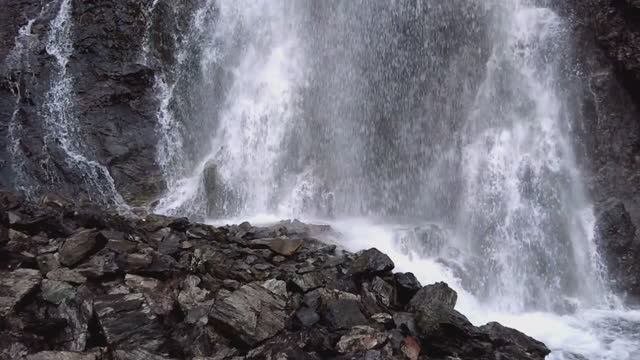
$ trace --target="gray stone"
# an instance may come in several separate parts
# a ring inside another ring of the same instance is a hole
[[[298,288],[304,293],[315,289],[324,286],[325,282],[323,277],[321,273],[317,272],[309,272],[311,273],[298,274],[294,275],[291,281]]]
[[[354,326],[349,332],[349,333],[341,337],[336,346],[337,351],[344,354],[351,353],[358,353],[363,352],[380,347],[386,342],[387,338],[385,334],[367,326]]]
[[[372,275],[384,273],[392,270],[395,266],[391,259],[385,254],[374,248],[372,248],[361,252],[353,262],[350,268],[351,275]]]
[[[66,268],[57,268],[47,273],[46,277],[51,280],[64,281],[70,283],[77,284],[81,284],[85,283],[87,279],[82,275],[76,271]]]
[[[148,304],[155,314],[160,315],[167,315],[174,309],[175,301],[175,295],[170,288],[165,287],[159,280],[152,278],[129,274],[125,275],[125,283],[129,289],[136,293],[143,293]]]
[[[310,327],[317,323],[320,319],[320,316],[314,310],[307,307],[303,305],[296,313],[296,317],[301,324],[306,327]]]
[[[134,349],[141,349],[151,351],[157,350],[165,341],[163,329],[157,317],[151,310],[146,302],[143,294],[139,293],[128,294],[106,295],[98,297],[94,300],[94,309],[100,326],[108,344],[113,347],[129,350]]]
[[[303,245],[304,241],[299,239],[291,239],[284,237],[278,238],[268,238],[252,240],[250,243],[253,246],[263,246],[267,247],[274,252],[280,255],[285,256],[291,256]]]
[[[213,320],[226,327],[227,331],[237,336],[239,340],[250,346],[254,346],[263,341],[274,336],[285,327],[286,315],[284,310],[286,305],[286,298],[279,293],[283,287],[286,294],[286,284],[280,280],[262,283],[256,282],[243,286],[229,295],[218,299],[213,306],[210,316]]]
[[[108,275],[112,275],[118,273],[120,270],[116,260],[116,254],[107,249],[103,249],[90,258],[90,260],[78,266],[76,269],[80,274],[88,278],[99,278]]]
[[[37,353],[26,356],[26,360],[100,360],[102,357],[95,353],[83,353],[64,351],[45,351]]]
[[[58,259],[58,254],[53,254],[49,253],[47,254],[39,255],[36,259],[38,267],[43,275],[45,275],[51,271],[56,269],[60,267],[60,263]]]
[[[328,301],[323,305],[324,309],[323,314],[322,314],[330,328],[335,330],[342,329],[347,329],[354,326],[367,324],[367,320],[361,311],[358,301],[346,299],[333,299]]]
[[[391,306],[395,303],[395,290],[393,286],[385,281],[379,277],[375,277],[369,286],[369,290],[375,295],[377,302],[387,308]]]
[[[394,279],[396,286],[399,301],[403,304],[407,304],[417,291],[419,291],[422,287],[422,286],[413,273],[394,273]]]
[[[73,266],[80,262],[97,250],[98,242],[96,238],[97,234],[96,230],[84,229],[75,233],[66,239],[59,251],[59,259],[62,264],[66,266]]]
[[[180,306],[183,311],[187,312],[196,307],[205,301],[209,295],[209,291],[202,289],[197,286],[201,283],[201,279],[194,275],[188,275],[185,279],[182,284],[182,289],[178,296],[178,302]]]
[[[18,269],[12,272],[0,272],[0,316],[5,316],[9,314],[20,301],[40,284],[41,280],[41,276],[39,271],[31,269]]]
[[[416,312],[421,309],[427,308],[433,305],[442,305],[453,310],[457,300],[457,293],[444,282],[440,282],[434,284],[425,286],[416,293],[409,303],[408,310],[412,312]]]
[[[53,280],[45,279],[41,283],[41,294],[43,299],[53,304],[58,305],[64,301],[75,296],[75,288],[69,284],[65,282]]]
[[[130,350],[116,350],[114,353],[114,360],[177,360],[176,358],[168,357],[154,354],[148,351],[141,349],[134,349]]]

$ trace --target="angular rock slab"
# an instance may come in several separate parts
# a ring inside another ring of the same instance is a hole
[[[257,282],[251,283],[241,287],[229,295],[218,299],[211,310],[210,317],[216,322],[223,325],[226,331],[237,337],[247,345],[252,347],[263,341],[272,337],[284,329],[287,316],[285,312],[286,300],[282,293],[282,289],[286,289],[286,282],[277,280],[270,280],[263,283]]]
[[[351,274],[356,275],[375,275],[393,270],[395,266],[392,260],[385,254],[375,248],[371,248],[358,255],[358,256],[352,264],[350,270]]]
[[[386,335],[368,326],[356,326],[351,329],[349,333],[341,337],[336,346],[337,351],[344,354],[349,353],[356,353],[363,352],[382,346],[387,339]]]
[[[28,355],[25,360],[98,360],[102,358],[99,355],[94,353],[82,353],[63,351],[45,351],[34,354]]]
[[[88,229],[77,232],[66,239],[59,251],[59,259],[62,264],[66,266],[73,266],[77,264],[94,252],[98,244],[96,237],[98,233],[94,230]]]
[[[20,301],[35,288],[41,283],[41,275],[38,270],[28,269],[18,269],[12,272],[0,272],[0,316],[4,317],[9,314]]]
[[[444,282],[440,282],[434,284],[428,285],[419,290],[413,297],[410,302],[408,307],[409,311],[414,312],[436,305],[441,305],[453,310],[457,301],[457,293]]]
[[[131,294],[121,294],[107,295],[99,297],[94,300],[94,309],[103,332],[109,345],[114,348],[125,349],[141,349],[155,351],[165,342],[163,330],[156,316],[146,303],[144,295],[140,293],[133,293]]]
[[[267,238],[263,239],[252,240],[251,243],[253,245],[263,246],[267,247],[274,252],[280,255],[285,256],[291,256],[303,245],[304,241],[299,239],[277,238]]]

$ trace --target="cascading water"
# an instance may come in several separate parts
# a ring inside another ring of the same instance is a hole
[[[58,147],[64,151],[67,166],[77,169],[88,189],[96,192],[95,200],[102,201],[119,206],[125,206],[125,202],[116,190],[114,181],[106,167],[96,161],[90,159],[86,156],[87,150],[83,144],[78,123],[73,114],[73,102],[72,97],[73,79],[67,72],[67,65],[73,50],[73,46],[71,38],[71,0],[62,0],[57,15],[53,20],[46,46],[47,53],[55,58],[55,71],[52,77],[50,88],[46,95],[46,101],[43,111],[43,116],[47,133],[44,138],[44,143],[47,148],[47,153]],[[51,166],[47,161],[43,166]],[[51,178],[52,182],[58,181]]]
[[[24,191],[27,196],[32,197],[39,195],[46,191],[54,191],[69,179],[61,179],[61,174],[77,176],[81,185],[87,192],[91,200],[120,207],[126,207],[124,200],[116,190],[114,181],[106,167],[91,158],[89,149],[85,146],[79,123],[74,115],[73,90],[73,78],[67,71],[69,59],[73,52],[72,33],[71,0],[54,1],[44,3],[37,17],[28,21],[19,31],[14,48],[6,59],[6,69],[18,76],[15,86],[16,106],[9,123],[8,130],[15,186]],[[42,156],[38,160],[38,165],[44,169],[47,179],[36,179],[25,167],[28,160],[20,143],[26,138],[20,115],[24,92],[29,91],[28,86],[32,86],[33,79],[27,79],[32,72],[31,59],[40,41],[44,41],[46,53],[52,57],[48,88],[38,111],[42,118]],[[32,33],[33,24],[41,20],[53,9],[58,9],[50,22],[47,37],[42,39]],[[65,163],[54,162],[52,154],[62,154]]]
[[[604,284],[604,273],[593,239],[593,214],[574,160],[571,141],[571,111],[559,80],[561,64],[557,57],[572,46],[563,19],[539,2],[520,0],[474,1],[470,0],[398,2],[333,0],[324,2],[246,1],[219,1],[205,25],[210,27],[211,37],[201,42],[198,80],[204,83],[217,83],[214,100],[205,96],[197,117],[173,117],[179,126],[161,119],[174,110],[164,104],[159,119],[168,138],[189,130],[189,121],[208,125],[210,138],[180,145],[184,154],[198,154],[188,147],[205,149],[187,171],[172,174],[168,192],[155,209],[160,212],[237,219],[298,216],[329,221],[344,234],[346,248],[353,250],[374,246],[392,255],[400,270],[412,271],[425,283],[446,279],[460,291],[459,308],[477,323],[498,320],[544,340],[553,350],[552,359],[576,359],[576,353],[590,359],[632,359],[640,355],[633,329],[640,325],[640,314],[622,309]],[[195,93],[207,87],[192,85]]]

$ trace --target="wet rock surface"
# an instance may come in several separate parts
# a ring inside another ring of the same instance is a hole
[[[123,215],[80,206],[61,209],[20,202],[12,205],[11,212],[22,221],[7,225],[10,232],[19,227],[22,235],[13,241],[29,243],[39,260],[27,261],[19,248],[3,243],[0,248],[5,258],[0,279],[0,359],[110,360],[115,359],[348,359],[495,359],[501,356],[511,359],[542,359],[549,352],[544,345],[516,331],[494,323],[481,327],[472,326],[461,313],[455,312],[456,293],[443,282],[422,287],[412,274],[392,274],[393,262],[376,248],[352,255],[313,237],[321,227],[294,222],[283,222],[267,227],[254,227],[247,223],[220,227],[191,223],[187,220],[153,215],[142,217]],[[33,220],[46,215],[49,219],[49,227],[41,228]],[[275,237],[280,245],[270,246]]]

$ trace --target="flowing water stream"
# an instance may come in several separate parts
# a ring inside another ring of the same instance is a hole
[[[496,320],[543,340],[553,350],[550,359],[640,359],[640,312],[625,309],[609,291],[593,237],[594,213],[575,162],[571,139],[572,109],[567,105],[562,58],[573,45],[564,20],[540,1],[515,0],[387,1],[346,1],[224,0],[202,3],[192,22],[180,60],[195,56],[189,71],[173,70],[178,76],[157,79],[160,99],[159,130],[162,135],[159,155],[170,189],[155,209],[161,213],[197,215],[221,222],[240,219],[267,222],[289,217],[328,222],[344,234],[344,247],[354,251],[375,246],[392,257],[400,271],[412,271],[424,283],[446,280],[460,292],[458,309],[477,325]],[[184,115],[178,104],[200,95],[197,111]]]

